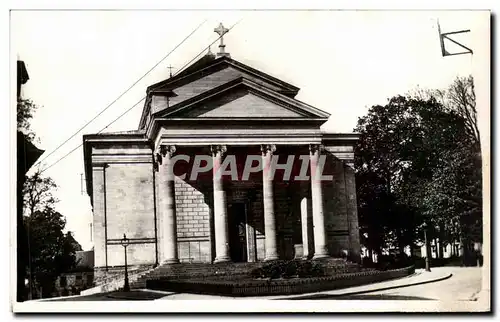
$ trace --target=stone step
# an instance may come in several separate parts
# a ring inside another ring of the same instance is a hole
[[[144,275],[140,277],[135,281],[130,284],[131,288],[145,288],[147,280],[154,280],[164,278],[176,279],[194,277],[198,278],[220,276],[230,276],[248,274],[253,269],[262,265],[263,263],[221,263],[217,264],[203,263],[185,263],[161,265]]]
[[[232,276],[239,276],[248,275],[254,269],[268,264],[264,262],[254,262],[250,263],[219,263],[215,264],[209,263],[190,263],[168,264],[161,265],[141,276],[130,284],[131,288],[145,288],[147,280],[171,279],[200,278],[208,278],[213,279],[219,276],[222,278]],[[334,258],[326,258],[328,259],[315,260],[314,262],[320,263],[327,274],[338,274],[356,272],[364,270],[359,264],[342,259]]]

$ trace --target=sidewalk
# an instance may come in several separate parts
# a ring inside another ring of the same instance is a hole
[[[418,270],[413,274],[409,276],[393,280],[371,284],[360,286],[313,293],[309,293],[293,295],[263,296],[259,297],[234,297],[211,295],[184,293],[180,293],[165,291],[160,291],[145,289],[132,291],[127,293],[123,292],[115,292],[57,298],[46,299],[37,301],[101,301],[146,300],[225,300],[288,300],[311,299],[319,299],[329,297],[352,295],[418,285],[440,281],[448,278],[452,276],[451,270],[440,268],[427,273],[423,270]]]
[[[452,272],[445,270],[431,270],[431,272],[427,272],[422,269],[415,272],[415,273],[409,276],[393,280],[371,284],[349,288],[327,291],[289,296],[276,297],[273,299],[285,299],[289,300],[298,299],[321,299],[322,297],[343,296],[359,294],[371,292],[380,291],[430,283],[441,281],[452,277]]]
[[[355,287],[319,292],[294,295],[267,296],[257,297],[232,297],[212,295],[193,294],[185,293],[164,292],[165,296],[156,300],[215,300],[219,299],[252,300],[261,299],[274,300],[315,299],[321,299],[322,297],[343,296],[390,289],[422,284],[440,281],[451,277],[452,275],[449,271],[437,270],[429,272],[425,272],[425,270],[418,270],[413,274],[403,278],[382,282]]]

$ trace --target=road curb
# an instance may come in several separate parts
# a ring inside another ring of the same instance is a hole
[[[150,301],[158,299],[162,297],[157,295],[164,294],[156,292],[152,292],[148,290],[144,291],[145,290],[132,290],[134,291],[126,292],[119,292],[107,294],[106,297],[108,298],[120,300],[143,301]],[[153,297],[152,294],[156,294]]]
[[[69,295],[67,296],[63,296],[47,298],[33,300],[25,301],[26,302],[40,302],[55,301],[61,299],[68,299],[82,297],[85,295]]]
[[[292,298],[285,298],[281,297],[276,300],[288,300],[311,299],[315,299],[337,297],[356,295],[388,290],[413,286],[436,282],[440,281],[445,280],[452,277],[454,275],[451,273],[447,273],[446,275],[431,279],[412,283],[377,288],[366,290],[350,292],[343,293],[337,294],[320,294],[304,296],[299,296]]]

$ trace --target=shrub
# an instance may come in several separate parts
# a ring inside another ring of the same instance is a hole
[[[284,266],[284,269],[281,275],[283,276],[281,277],[288,278],[293,277],[298,275],[298,266],[297,261],[291,261]]]
[[[300,277],[300,278],[311,277],[315,277],[324,276],[324,270],[322,266],[318,263],[313,262],[309,261],[295,260],[288,261],[275,261],[267,264],[259,268],[252,270],[251,275],[254,278],[268,278],[272,279]]]

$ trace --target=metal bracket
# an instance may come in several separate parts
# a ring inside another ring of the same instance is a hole
[[[473,54],[473,50],[461,44],[455,40],[449,37],[449,35],[466,33],[471,31],[469,29],[465,30],[461,30],[452,32],[442,33],[440,28],[439,21],[437,23],[440,40],[441,49],[443,57],[456,55],[469,54]],[[464,49],[465,51],[455,53],[451,53],[445,50],[444,38],[450,41]]]

